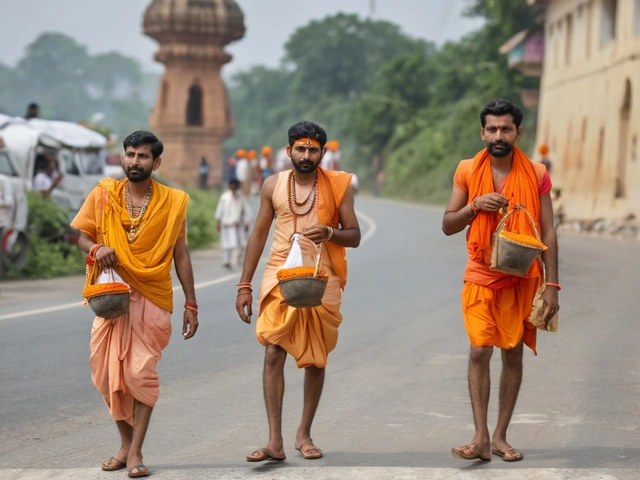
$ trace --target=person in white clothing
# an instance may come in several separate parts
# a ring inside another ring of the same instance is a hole
[[[34,191],[41,192],[44,197],[49,197],[54,188],[58,186],[63,178],[63,174],[58,174],[53,180],[52,176],[55,170],[55,163],[54,159],[50,157],[46,157],[46,164],[44,168],[36,174],[33,180],[33,187]]]
[[[251,212],[250,207],[240,187],[240,181],[233,177],[229,182],[229,189],[221,195],[216,209],[215,216],[217,223],[217,229],[220,234],[220,243],[223,250],[223,267],[231,269],[242,258],[250,222]]]

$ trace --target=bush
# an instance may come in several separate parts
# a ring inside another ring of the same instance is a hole
[[[205,190],[187,189],[190,197],[187,213],[187,241],[189,249],[194,250],[209,247],[218,241],[218,233],[216,230],[216,224],[214,216],[216,207],[219,197],[219,192],[215,190]]]
[[[28,227],[29,247],[26,267],[19,272],[8,265],[5,272],[7,278],[48,278],[65,275],[79,274],[84,272],[85,256],[76,245],[68,243],[63,237],[69,221],[69,215],[67,210],[43,198],[41,194],[34,192],[28,192],[28,200],[29,212]]]

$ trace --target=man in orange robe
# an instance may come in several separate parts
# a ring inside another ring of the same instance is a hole
[[[198,328],[197,311],[192,267],[186,244],[186,214],[188,195],[181,191],[164,186],[153,180],[150,175],[161,165],[162,144],[152,133],[139,131],[131,134],[124,141],[125,152],[121,162],[127,178],[122,180],[104,179],[94,188],[71,225],[81,231],[79,247],[97,261],[103,271],[115,271],[131,288],[129,313],[112,319],[95,318],[91,335],[91,357],[92,379],[107,404],[121,436],[121,449],[102,465],[102,470],[109,471],[128,468],[130,477],[148,476],[148,469],[143,463],[142,446],[153,408],[159,396],[159,382],[156,365],[169,341],[172,329],[173,296],[171,270],[173,261],[186,298],[182,332],[185,339],[192,338]]]
[[[557,244],[553,221],[553,210],[550,196],[551,184],[545,165],[532,162],[516,145],[522,134],[522,111],[505,100],[493,100],[481,112],[481,137],[487,146],[474,159],[461,161],[455,174],[453,191],[444,215],[442,229],[447,236],[458,233],[468,225],[467,240],[469,259],[463,279],[462,308],[465,326],[471,343],[468,380],[476,433],[469,445],[453,448],[452,453],[455,458],[490,460],[492,452],[507,461],[520,461],[524,456],[507,442],[507,431],[514,409],[522,378],[523,342],[536,353],[536,330],[528,320],[535,294],[542,281],[542,268],[537,260],[527,274],[521,277],[491,270],[491,238],[504,211],[522,203],[535,220],[543,243],[548,247],[541,256],[546,268],[547,287],[543,295],[544,308],[543,319],[547,323],[559,309],[558,298]],[[495,346],[502,349],[502,372],[500,384],[499,415],[492,438],[487,425],[487,415],[490,387],[490,360]],[[515,214],[509,230],[524,234],[531,234],[533,229],[526,214]]]
[[[286,459],[281,431],[282,403],[284,392],[284,365],[288,353],[294,357],[299,368],[305,368],[305,381],[302,419],[297,432],[294,445],[306,459],[320,458],[323,454],[311,439],[310,430],[322,391],[328,354],[335,348],[342,316],[340,312],[341,295],[347,280],[346,247],[358,247],[361,236],[359,226],[355,213],[353,191],[350,185],[351,175],[343,172],[327,171],[319,167],[325,151],[326,133],[319,125],[305,121],[292,126],[288,132],[289,143],[286,149],[293,165],[292,169],[267,178],[262,189],[260,207],[248,245],[236,303],[237,312],[244,322],[250,323],[252,312],[252,289],[250,284],[265,246],[272,222],[275,216],[274,239],[261,286],[259,316],[256,329],[257,338],[265,348],[263,380],[265,401],[269,426],[269,441],[265,447],[246,456],[246,461],[257,462],[269,459],[282,460]],[[316,247],[322,244],[323,253],[321,267],[328,275],[328,283],[320,306],[311,308],[295,308],[286,304],[279,287],[276,272],[282,268],[287,258],[293,233],[300,233],[300,244],[305,265],[315,265]]]

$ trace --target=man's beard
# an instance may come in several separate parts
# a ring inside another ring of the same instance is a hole
[[[152,169],[146,170],[142,169],[130,168],[126,170],[126,175],[129,181],[133,183],[137,183],[142,182],[146,180],[150,177],[152,173]]]
[[[492,142],[487,145],[487,149],[492,156],[500,158],[500,157],[504,157],[510,154],[513,150],[513,146],[505,142]],[[499,145],[503,147],[502,149],[496,149],[495,147]]]
[[[298,163],[292,161],[293,166],[296,171],[303,174],[313,173],[317,168],[320,165],[310,161],[308,162],[304,161],[305,164],[306,165],[302,166],[299,161]]]

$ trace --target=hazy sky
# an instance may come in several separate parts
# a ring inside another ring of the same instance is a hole
[[[342,11],[368,15],[371,3],[375,4],[374,18],[387,20],[400,25],[403,31],[409,35],[434,41],[440,44],[447,40],[456,39],[482,25],[478,19],[461,18],[461,13],[470,0],[236,0],[245,13],[246,35],[243,39],[228,46],[226,50],[234,56],[234,61],[225,67],[224,74],[256,64],[276,66],[283,55],[283,45],[294,30],[312,20]],[[158,48],[155,42],[141,33],[142,14],[151,0],[0,0],[0,62],[13,66],[22,57],[25,47],[44,31],[59,31],[69,35],[88,47],[90,53],[104,52],[116,50],[139,59],[144,69],[159,71],[161,67],[152,61],[152,54]]]

